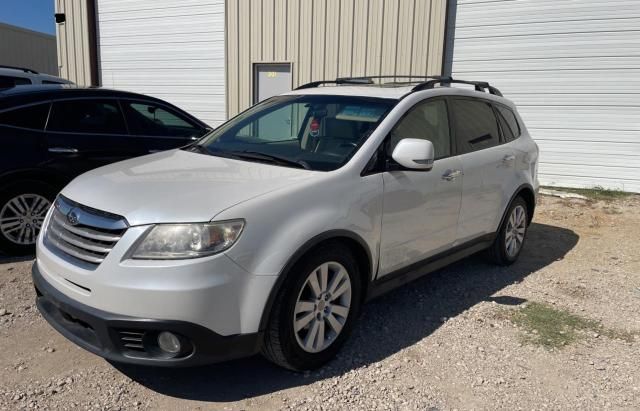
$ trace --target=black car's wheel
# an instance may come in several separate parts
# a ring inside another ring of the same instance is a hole
[[[14,255],[21,255],[33,253],[35,244],[46,214],[55,196],[55,191],[49,186],[36,181],[24,181],[5,188],[0,191],[0,249]]]
[[[529,222],[527,204],[525,200],[521,197],[517,197],[510,206],[500,227],[492,247],[488,250],[490,259],[495,263],[501,265],[509,265],[514,263],[517,259],[524,245]]]
[[[314,250],[305,256],[300,263],[296,264],[287,278],[287,283],[279,293],[266,331],[262,352],[267,359],[283,367],[298,371],[313,369],[322,365],[334,357],[348,336],[358,315],[361,303],[361,286],[360,275],[356,261],[345,249],[336,245],[323,246]]]

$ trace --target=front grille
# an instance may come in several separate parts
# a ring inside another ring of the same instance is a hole
[[[144,332],[130,330],[126,331],[122,330],[119,333],[120,342],[124,348],[131,350],[144,352],[145,350],[144,343],[143,345]]]
[[[122,217],[100,211],[77,204],[59,195],[56,200],[53,211],[46,230],[45,240],[48,246],[52,247],[65,254],[92,265],[99,265],[106,257],[120,239],[128,227],[126,220]]]

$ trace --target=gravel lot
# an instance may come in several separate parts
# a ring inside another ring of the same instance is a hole
[[[76,347],[53,330],[37,313],[30,277],[31,260],[0,262],[0,409],[44,408],[51,409],[386,409],[640,409],[640,245],[640,197],[636,196],[607,202],[542,197],[520,261],[510,268],[496,268],[474,256],[375,300],[365,307],[360,323],[340,357],[318,372],[298,375],[275,367],[258,357],[195,369],[177,370],[154,369],[113,365]],[[572,340],[561,340],[572,332],[571,328],[551,329],[556,325],[543,324],[539,331],[513,319],[540,304],[558,312],[582,317],[592,328],[577,330]],[[554,345],[540,336],[549,331],[563,342]]]

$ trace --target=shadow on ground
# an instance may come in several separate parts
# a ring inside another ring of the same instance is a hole
[[[509,284],[521,281],[530,274],[564,257],[577,243],[579,236],[570,230],[553,226],[533,223],[530,228],[526,244],[518,262],[510,267],[496,267],[485,262],[481,256],[473,256],[398,289],[367,304],[353,334],[337,358],[320,370],[306,375],[289,372],[272,365],[258,356],[251,358],[203,367],[187,369],[163,369],[116,365],[119,370],[137,382],[157,392],[174,397],[202,401],[223,402],[236,401],[306,384],[329,377],[342,374],[356,367],[377,362],[427,337],[441,326],[441,317],[452,318],[482,301],[495,301],[500,304],[516,305],[524,301],[513,297],[491,297]]]
[[[16,263],[19,262],[32,261],[35,259],[35,255],[32,254],[28,255],[18,256],[14,256],[6,254],[3,254],[0,250],[0,264]]]

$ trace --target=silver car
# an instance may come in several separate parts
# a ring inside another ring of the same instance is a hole
[[[33,268],[39,310],[51,325],[75,343],[110,360],[140,364],[174,366],[208,363],[262,352],[270,360],[291,370],[317,368],[334,357],[355,325],[363,302],[452,262],[482,250],[497,264],[513,264],[522,250],[536,203],[538,151],[514,105],[489,84],[438,78],[410,84],[378,86],[369,77],[313,83],[257,104],[189,146],[112,164],[83,174],[63,189],[48,214],[37,243],[37,260]],[[470,84],[475,90],[441,85]]]

